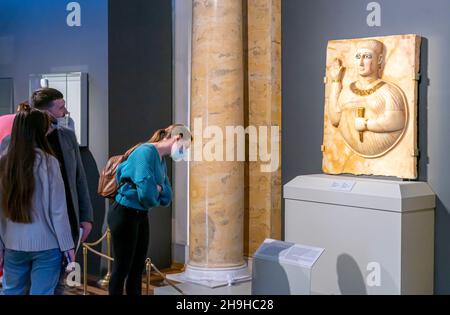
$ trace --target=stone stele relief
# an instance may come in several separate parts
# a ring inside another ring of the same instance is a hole
[[[421,37],[414,35],[396,35],[383,37],[329,41],[327,51],[324,128],[323,159],[323,172],[330,174],[343,174],[393,176],[408,179],[417,179],[417,110],[418,80]]]

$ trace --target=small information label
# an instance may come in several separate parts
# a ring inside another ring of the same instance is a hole
[[[255,254],[255,257],[263,257],[274,260],[277,260],[281,262],[295,263],[296,264],[304,267],[311,268],[322,254],[325,249],[314,247],[287,242],[270,239],[266,239],[262,245],[259,248]]]
[[[330,190],[339,191],[351,192],[353,189],[356,183],[355,181],[333,181],[330,186]]]

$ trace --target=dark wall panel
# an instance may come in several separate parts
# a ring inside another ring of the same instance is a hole
[[[121,153],[136,143],[148,140],[152,133],[158,129],[170,125],[172,120],[172,12],[171,1],[165,0],[109,0],[109,140],[109,156]],[[158,267],[166,267],[170,265],[171,259],[171,210],[166,208],[152,209],[150,216],[150,247],[149,254]]]

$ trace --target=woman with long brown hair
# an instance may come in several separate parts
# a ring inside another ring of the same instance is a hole
[[[174,161],[181,160],[191,140],[190,134],[184,126],[176,124],[156,131],[149,141],[137,147],[126,160],[118,166],[116,178],[119,187],[115,202],[111,207],[108,216],[108,223],[111,231],[114,256],[113,269],[108,291],[112,295],[122,295],[125,281],[126,279],[126,295],[141,295],[142,276],[149,243],[149,230],[148,213],[151,208],[159,206],[167,207],[172,201],[172,190],[167,174],[167,169],[164,157],[170,155]]]
[[[4,138],[9,135],[10,135],[16,114],[15,113],[13,114],[9,114],[1,116],[0,117],[0,144]],[[24,110],[28,110],[30,107],[28,101],[24,101],[17,106],[17,112],[23,111]]]
[[[67,252],[74,259],[73,246],[66,206],[64,187],[58,161],[53,155],[52,151],[46,139],[46,134],[50,127],[50,121],[47,114],[37,109],[28,109],[18,113],[14,120],[9,147],[0,160],[0,265],[4,265],[3,291],[7,295],[19,295],[28,293],[42,295],[53,294],[59,279],[63,252]]]

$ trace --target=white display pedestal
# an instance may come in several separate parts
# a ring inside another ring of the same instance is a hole
[[[325,175],[310,175],[297,177],[284,186],[285,210],[285,241],[292,242],[325,248],[325,252],[317,263],[313,271],[311,288],[313,293],[320,294],[433,294],[434,260],[434,218],[435,196],[427,184],[422,182],[408,182]]]

